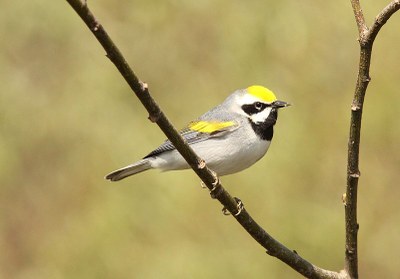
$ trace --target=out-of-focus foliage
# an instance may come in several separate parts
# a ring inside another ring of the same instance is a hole
[[[301,278],[281,262],[270,257],[230,218],[219,213],[221,208],[200,186],[199,180],[191,171],[162,173],[150,171],[111,185],[102,178],[106,173],[142,157],[165,138],[159,129],[148,121],[146,113],[87,28],[65,1],[15,1],[5,0],[0,8],[0,37],[2,49],[0,56],[0,270],[1,278],[277,278]],[[273,143],[266,157],[250,169],[222,180],[232,194],[241,198],[254,218],[282,242],[316,264],[336,271],[343,267],[344,245],[344,214],[341,198],[345,188],[347,145],[351,101],[355,83],[358,59],[357,31],[349,1],[100,1],[89,1],[91,7],[141,79],[149,83],[151,91],[167,115],[178,128],[220,102],[233,90],[253,84],[267,85],[282,99],[294,104],[281,112]],[[400,14],[396,14],[381,31],[374,47],[370,86],[367,93],[362,134],[359,207],[360,273],[363,278],[399,278],[398,245],[400,238],[399,172],[400,162],[400,109],[399,78]],[[362,1],[368,24],[388,1]]]

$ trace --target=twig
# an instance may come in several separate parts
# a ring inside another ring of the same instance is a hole
[[[393,1],[381,11],[374,21],[370,29],[366,26],[364,17],[359,0],[351,0],[355,18],[359,32],[360,55],[358,75],[353,101],[351,107],[351,113],[350,132],[348,146],[347,186],[344,202],[345,207],[346,237],[345,270],[350,278],[358,278],[358,260],[357,237],[359,226],[357,222],[357,199],[358,181],[360,176],[359,165],[359,154],[362,114],[365,95],[370,79],[369,72],[373,43],[380,29],[387,21],[400,7],[400,0]]]

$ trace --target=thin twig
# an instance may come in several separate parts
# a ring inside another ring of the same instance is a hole
[[[356,18],[356,22],[358,27],[359,33],[360,34],[361,34],[367,30],[367,26],[366,25],[365,20],[362,9],[358,0],[351,0],[351,2],[354,14]]]
[[[371,59],[373,43],[380,29],[387,21],[400,7],[400,0],[393,1],[386,7],[382,11],[375,19],[370,30],[365,24],[364,16],[360,5],[359,0],[351,0],[355,18],[359,32],[360,54],[358,76],[353,101],[351,107],[351,113],[350,132],[348,146],[347,186],[344,200],[345,210],[346,243],[345,264],[345,270],[350,278],[358,278],[358,259],[357,238],[359,226],[357,222],[357,197],[358,183],[360,175],[359,166],[359,157],[360,139],[362,115],[365,95],[370,80],[369,71]]]
[[[310,263],[301,257],[296,252],[289,249],[280,243],[267,233],[263,228],[259,226],[244,208],[239,209],[236,201],[221,185],[218,178],[207,167],[204,162],[198,157],[170,123],[164,114],[149,93],[148,87],[137,78],[120,52],[106,32],[101,24],[97,21],[85,2],[78,0],[67,0],[68,2],[86,24],[101,44],[105,50],[109,59],[113,62],[149,113],[150,120],[157,123],[158,125],[200,178],[210,190],[213,197],[219,200],[220,202],[234,217],[253,238],[266,249],[268,254],[278,258],[306,277],[311,278],[345,278],[343,274],[322,269]]]

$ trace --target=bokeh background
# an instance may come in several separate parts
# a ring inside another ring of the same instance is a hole
[[[233,219],[222,215],[220,204],[210,198],[206,190],[201,189],[199,179],[190,171],[162,173],[152,171],[112,184],[103,179],[104,175],[144,156],[166,138],[155,125],[147,121],[147,114],[87,28],[66,1],[6,1],[2,2],[0,13],[0,188],[0,278],[269,278],[302,278],[296,272],[267,254]],[[223,178],[223,185],[235,196],[240,197],[253,217],[277,239],[315,264],[331,270],[340,270],[344,263],[344,213],[341,197],[345,190],[347,143],[351,102],[357,73],[358,55],[357,32],[350,1],[113,1],[88,1],[92,9],[141,79],[149,84],[152,93],[170,119],[178,128],[220,102],[235,89],[255,84],[266,85],[277,93],[278,97],[294,105],[281,111],[273,143],[266,157],[246,171]],[[375,43],[371,71],[372,81],[367,92],[362,131],[359,200],[359,257],[360,273],[363,278],[399,278],[400,204],[400,147],[399,107],[400,17],[398,12],[383,28]],[[368,24],[389,1],[362,1]]]

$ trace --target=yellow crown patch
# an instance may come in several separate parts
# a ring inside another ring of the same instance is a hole
[[[271,103],[277,100],[277,99],[274,93],[265,87],[258,85],[254,85],[247,88],[248,93],[268,103]]]
[[[198,132],[211,134],[212,133],[223,129],[229,127],[236,125],[235,122],[231,121],[222,122],[218,122],[198,121],[194,121],[196,122],[191,122],[188,126],[190,130]]]

